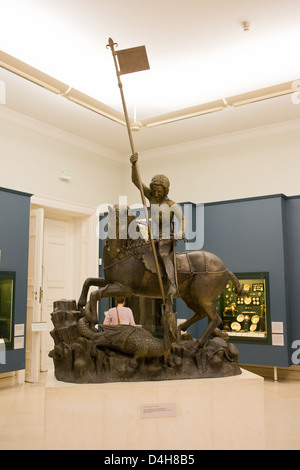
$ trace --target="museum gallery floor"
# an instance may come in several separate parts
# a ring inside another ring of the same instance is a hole
[[[10,387],[0,388],[0,450],[29,449],[39,450],[43,449],[44,429],[44,405],[46,373],[42,373],[41,382],[36,384],[27,383]],[[276,383],[271,379],[265,379],[264,384],[265,406],[265,427],[266,449],[294,449],[299,450],[300,444],[300,381],[283,379]]]

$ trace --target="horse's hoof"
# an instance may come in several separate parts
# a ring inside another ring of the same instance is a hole
[[[180,331],[183,331],[179,328],[177,328],[176,334],[176,338],[177,342],[181,341],[182,332]]]
[[[195,345],[193,345],[190,349],[191,354],[192,356],[197,354],[202,347],[203,349],[204,344],[201,342],[196,342]]]
[[[226,341],[230,340],[229,339],[229,336],[227,332],[223,331],[218,328],[215,328],[212,333],[213,336],[222,338],[223,339]]]

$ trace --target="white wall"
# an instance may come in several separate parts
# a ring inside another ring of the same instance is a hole
[[[5,120],[0,120],[0,160],[1,164],[0,181],[0,186],[30,193],[37,195],[94,206],[117,199],[118,190],[117,189],[122,182],[120,167],[120,163],[102,156],[80,146],[73,144],[65,139],[59,139]],[[71,181],[62,181],[59,177],[62,169],[66,169],[72,177]]]
[[[177,202],[191,201],[197,203],[202,203],[283,193],[288,196],[300,195],[300,120],[289,123],[246,131],[187,144],[163,150],[141,153],[139,161],[141,176],[144,183],[148,185],[153,175],[160,173],[165,174],[169,177],[171,184],[169,196]],[[130,203],[134,203],[139,196],[138,191],[129,184],[128,191]],[[128,170],[128,176],[123,178],[130,180],[130,170]]]
[[[142,180],[148,185],[153,175],[160,173],[166,174],[171,182],[170,197],[176,201],[209,202],[282,193],[288,196],[300,194],[300,120],[289,122],[192,142],[172,147],[141,153],[139,163]],[[95,206],[105,203],[113,204],[118,202],[118,195],[128,196],[128,204],[140,203],[140,194],[131,182],[131,166],[128,158],[123,156],[122,162],[109,158],[89,149],[66,140],[57,138],[0,118],[0,157],[1,167],[0,186],[58,199]],[[69,171],[72,177],[71,182],[65,182],[58,179],[63,168]]]

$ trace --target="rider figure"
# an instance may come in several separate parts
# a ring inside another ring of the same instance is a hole
[[[168,198],[168,195],[170,183],[167,177],[163,175],[155,175],[152,179],[149,187],[142,183],[144,193],[145,197],[149,200],[151,208],[152,230],[153,239],[155,243],[159,257],[163,264],[168,280],[168,295],[167,302],[170,309],[172,307],[173,297],[178,291],[176,271],[175,261],[176,245],[176,240],[180,239],[184,239],[184,217],[181,210],[176,203]],[[138,173],[136,167],[136,163],[138,159],[138,154],[136,153],[131,156],[130,160],[132,164],[132,181],[139,189],[139,182]],[[174,234],[174,217],[178,220],[179,229]]]

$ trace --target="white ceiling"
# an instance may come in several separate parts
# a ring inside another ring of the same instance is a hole
[[[135,107],[137,120],[141,120],[300,78],[299,54],[300,34],[300,0],[135,0],[106,2],[97,0],[9,0],[0,0],[1,12],[0,48],[5,52],[89,95],[119,111],[123,110],[111,52],[106,47],[110,36],[118,45],[118,50],[145,44],[151,70],[122,76],[122,81],[129,114],[133,117]],[[122,154],[130,154],[126,127],[81,107],[1,68],[0,79],[6,83],[6,104],[1,107],[27,116]],[[288,95],[236,108],[227,108],[222,111],[152,128],[144,128],[133,134],[136,150],[140,152],[251,128],[300,118],[300,107]],[[242,21],[250,22],[250,31],[244,33]]]

